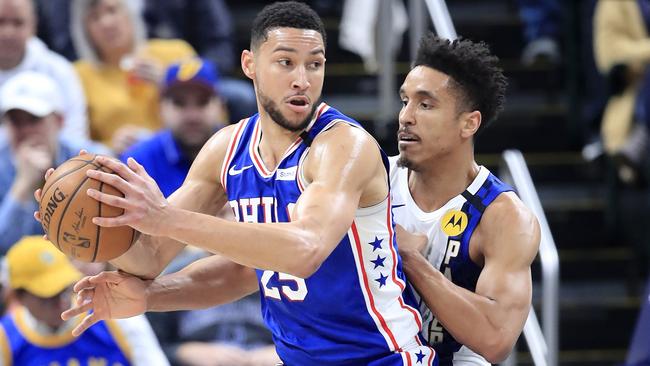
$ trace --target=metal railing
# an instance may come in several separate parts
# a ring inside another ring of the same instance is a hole
[[[519,196],[526,206],[531,209],[538,219],[541,231],[541,239],[539,253],[542,275],[542,298],[543,334],[532,305],[523,331],[526,341],[535,365],[540,366],[558,366],[558,337],[559,313],[558,309],[559,295],[559,259],[557,249],[539,198],[522,153],[518,150],[505,150],[502,155],[500,170],[500,175],[503,180],[510,184],[516,189]],[[508,365],[515,365],[516,359],[510,358],[503,364]],[[512,355],[517,354],[514,349]]]

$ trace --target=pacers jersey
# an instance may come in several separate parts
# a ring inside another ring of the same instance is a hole
[[[437,365],[434,350],[427,346],[419,334],[421,320],[413,294],[403,297],[405,281],[395,243],[389,198],[374,206],[358,209],[350,228],[330,255],[313,275],[304,279],[287,274],[261,269],[256,270],[260,288],[263,319],[272,332],[278,354],[286,366],[369,365],[377,366],[412,365]],[[238,221],[256,223],[289,222],[296,202],[308,184],[302,174],[302,164],[309,150],[310,141],[318,138],[318,134],[338,123],[346,123],[359,128],[358,123],[323,103],[302,135],[287,150],[276,169],[267,169],[260,155],[261,126],[257,115],[241,121],[236,127],[229,144],[221,173],[221,179],[230,204]],[[387,159],[383,156],[387,170]]]
[[[431,212],[424,212],[417,206],[410,193],[408,185],[408,169],[396,167],[397,156],[391,159],[390,175],[395,223],[402,225],[407,231],[427,234],[428,240],[425,255],[429,262],[455,284],[468,290],[474,292],[478,278],[482,269],[471,260],[469,252],[470,238],[480,222],[484,210],[502,192],[512,191],[511,187],[502,182],[485,168],[481,166],[476,177],[463,193],[453,198],[438,210]],[[425,337],[438,353],[441,365],[490,365],[485,359],[459,343],[446,331],[421,300],[420,307],[423,317],[423,333]]]
[[[3,365],[38,366],[66,366],[70,365],[85,366],[126,366],[131,365],[129,359],[130,351],[118,327],[111,321],[101,321],[86,330],[78,337],[74,337],[71,333],[71,328],[68,332],[52,335],[44,335],[39,333],[29,324],[31,319],[25,308],[19,306],[16,310],[5,316],[0,321],[0,349],[3,359]]]

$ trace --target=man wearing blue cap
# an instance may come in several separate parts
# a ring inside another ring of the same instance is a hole
[[[207,60],[198,58],[193,58],[170,66],[166,72],[161,89],[161,115],[165,128],[151,137],[136,144],[122,154],[121,158],[124,162],[129,157],[133,157],[143,165],[158,184],[163,194],[167,197],[177,189],[183,182],[192,162],[205,142],[218,130],[226,124],[225,108],[217,92],[218,77],[214,64]]]

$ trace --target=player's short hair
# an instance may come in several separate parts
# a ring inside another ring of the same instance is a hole
[[[326,44],[326,34],[324,26],[318,14],[306,4],[294,1],[287,1],[285,2],[276,2],[265,7],[259,12],[252,23],[251,34],[251,50],[256,49],[264,42],[268,39],[268,32],[273,29],[286,27],[291,28],[314,30],[320,33],[324,44]]]
[[[482,131],[488,125],[494,121],[503,108],[505,100],[505,92],[507,85],[507,78],[503,75],[503,71],[498,65],[499,59],[491,53],[487,45],[483,42],[475,42],[465,39],[450,40],[437,37],[432,32],[422,38],[418,49],[414,66],[424,66],[429,67],[448,75],[453,79],[453,85],[459,93],[459,112],[464,112],[476,110],[480,111],[482,116],[482,122],[478,132]]]

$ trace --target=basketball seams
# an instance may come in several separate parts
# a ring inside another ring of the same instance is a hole
[[[93,256],[91,262],[95,262],[96,259],[99,246],[100,235],[102,227],[99,225],[97,225],[95,245],[94,246],[94,251]],[[101,215],[102,207],[102,203],[99,201],[97,201],[98,207],[98,212],[97,216],[99,217],[103,216]],[[98,189],[100,192],[104,192],[102,190],[104,183],[105,182],[100,182]]]
[[[66,204],[61,214],[61,217],[57,226],[56,244],[60,251],[61,249],[62,251],[60,244],[59,245],[60,237],[60,232],[61,226],[64,220],[67,210],[74,199],[74,198],[79,191],[81,187],[85,184],[89,177],[86,176],[82,181],[75,189],[73,193],[68,197]]]
[[[96,169],[100,167],[100,165],[93,163],[96,157],[96,154],[91,160],[87,160],[75,158],[69,160],[63,163],[62,165],[72,161],[78,161],[86,163],[84,164],[65,172],[62,174],[49,184],[49,186],[41,193],[41,197],[44,197],[45,195],[53,185],[63,178],[89,165],[93,165]],[[48,184],[47,180],[45,183]]]

